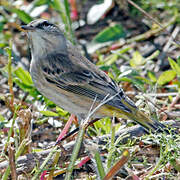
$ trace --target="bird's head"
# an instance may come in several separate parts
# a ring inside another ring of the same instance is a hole
[[[27,32],[28,38],[30,42],[30,45],[32,54],[44,55],[45,54],[49,52],[50,53],[54,51],[60,51],[65,52],[66,50],[66,40],[63,33],[62,32],[59,28],[59,27],[53,24],[46,20],[42,19],[38,19],[31,22],[28,25],[24,25],[20,27]]]

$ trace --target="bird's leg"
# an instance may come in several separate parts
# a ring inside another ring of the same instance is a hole
[[[56,144],[60,143],[62,140],[63,138],[63,141],[65,137],[68,138],[66,136],[68,135],[66,135],[68,130],[69,130],[71,123],[72,125],[73,120],[77,119],[76,118],[75,115],[71,115],[65,126],[59,136],[56,141]],[[74,131],[73,135],[75,133]]]
[[[72,135],[73,135],[77,132],[79,131],[79,127],[75,129],[66,135],[66,134],[59,140],[56,141],[56,145],[63,141]]]
[[[70,133],[66,134],[67,132],[68,131],[64,132],[66,130],[66,126],[69,122],[71,119],[71,117],[70,117],[67,123],[59,136],[56,142],[56,145],[63,141],[67,138],[79,131],[79,127],[78,127],[72,131]],[[87,125],[86,129],[91,125],[97,121],[101,119],[97,118],[89,122],[88,127]],[[73,115],[74,117],[72,118],[77,118]]]
[[[87,127],[88,127],[93,124],[97,121],[101,119],[102,118],[95,118],[97,119],[93,119],[93,120],[89,122]]]

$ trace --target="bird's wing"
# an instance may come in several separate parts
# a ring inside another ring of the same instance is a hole
[[[121,109],[128,112],[131,112],[131,109],[120,101],[123,99],[131,106],[135,107],[134,103],[126,97],[122,89],[118,87],[116,83],[112,80],[104,73],[103,72],[99,73],[98,74],[99,70],[97,71],[93,71],[82,64],[82,65],[73,63],[66,54],[60,54],[60,53],[55,55],[51,54],[50,54],[46,57],[46,61],[43,61],[42,69],[46,80],[50,83],[60,88],[65,90],[76,94],[79,95],[88,97],[92,99],[92,101],[96,98],[97,101],[102,101],[108,95],[113,96],[117,94],[117,96],[112,100],[106,103],[108,104]]]

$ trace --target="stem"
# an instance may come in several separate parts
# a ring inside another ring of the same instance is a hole
[[[156,165],[152,170],[145,178],[145,180],[148,180],[156,171],[160,166],[164,158],[165,157],[161,157]]]
[[[105,173],[103,165],[101,159],[100,155],[98,151],[98,148],[94,153],[94,158],[96,162],[98,171],[100,178],[101,179],[103,179],[105,177]]]
[[[8,151],[7,150],[8,144],[10,140],[11,135],[12,137],[13,131],[15,120],[17,116],[17,112],[19,108],[19,106],[15,107],[13,118],[10,129],[9,128],[8,137],[4,147],[4,152]]]
[[[15,155],[15,162],[20,155],[21,155],[24,150],[25,147],[29,140],[28,139],[24,139],[20,145]],[[10,173],[10,167],[9,164],[2,178],[2,180],[7,180]]]
[[[115,149],[114,145],[115,141],[115,131],[114,120],[112,121],[111,132],[111,142],[108,154],[107,165],[107,169],[108,171],[111,167],[113,158],[114,147]]]
[[[48,162],[53,155],[56,150],[57,150],[58,146],[55,146],[49,154],[42,164],[39,169],[35,174],[32,179],[33,180],[37,180],[39,176],[39,175],[43,170],[46,166]]]
[[[80,149],[83,138],[85,131],[85,126],[81,126],[79,131],[75,146],[73,150],[72,155],[71,157],[69,166],[68,166],[65,178],[65,180],[70,180],[71,178],[72,173],[74,166],[76,160]]]
[[[6,48],[6,51],[8,55],[8,66],[7,64],[8,70],[8,80],[9,90],[11,95],[10,106],[12,112],[14,112],[14,105],[13,107],[14,101],[14,96],[13,87],[12,72],[12,66],[11,68],[12,62],[12,50],[11,52],[12,47],[12,43],[10,40],[9,46],[10,47]]]

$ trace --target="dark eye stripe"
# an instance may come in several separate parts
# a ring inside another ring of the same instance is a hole
[[[51,27],[55,27],[54,26],[53,24],[48,22],[49,21],[45,21],[41,23],[36,26],[37,28],[42,29],[45,27],[49,27],[47,26]]]

